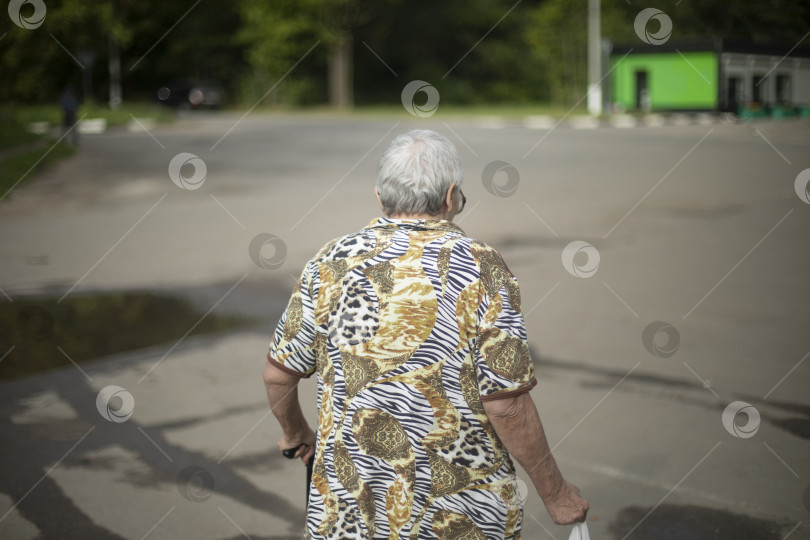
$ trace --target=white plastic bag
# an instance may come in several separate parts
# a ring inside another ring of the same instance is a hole
[[[585,522],[575,524],[569,537],[569,540],[590,540],[590,538],[587,526]]]

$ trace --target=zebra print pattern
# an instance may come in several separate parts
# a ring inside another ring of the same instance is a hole
[[[522,514],[512,462],[485,415],[482,401],[530,390],[537,383],[528,350],[517,282],[495,249],[466,236],[458,226],[444,220],[403,220],[379,218],[357,233],[331,241],[307,264],[276,330],[267,358],[304,378],[318,373],[319,426],[307,519],[307,539],[388,539],[520,539]]]

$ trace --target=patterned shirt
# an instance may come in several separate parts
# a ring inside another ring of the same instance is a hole
[[[359,232],[331,241],[307,264],[276,330],[267,358],[283,370],[301,377],[318,374],[319,424],[307,515],[307,538],[318,539],[496,539],[520,539],[522,514],[513,463],[485,414],[482,402],[527,392],[537,383],[529,353],[517,282],[496,250],[467,236],[459,227],[445,220],[376,219]]]

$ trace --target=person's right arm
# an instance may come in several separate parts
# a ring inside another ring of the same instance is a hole
[[[483,402],[485,412],[502,443],[529,475],[549,514],[554,522],[560,525],[565,525],[584,521],[589,508],[588,502],[580,496],[579,489],[564,479],[550,450],[537,409],[529,393],[525,392],[517,396]]]
[[[282,370],[268,357],[263,376],[265,386],[269,404],[282,429],[283,437],[278,443],[279,450],[297,449],[294,457],[300,457],[305,464],[313,457],[316,443],[316,435],[309,426],[303,414],[298,397],[297,388],[300,378]]]

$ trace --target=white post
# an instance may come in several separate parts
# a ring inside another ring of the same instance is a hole
[[[589,0],[588,37],[588,84],[587,105],[589,114],[596,116],[602,114],[602,94],[600,81],[601,77],[601,53],[600,16],[600,0]]]

